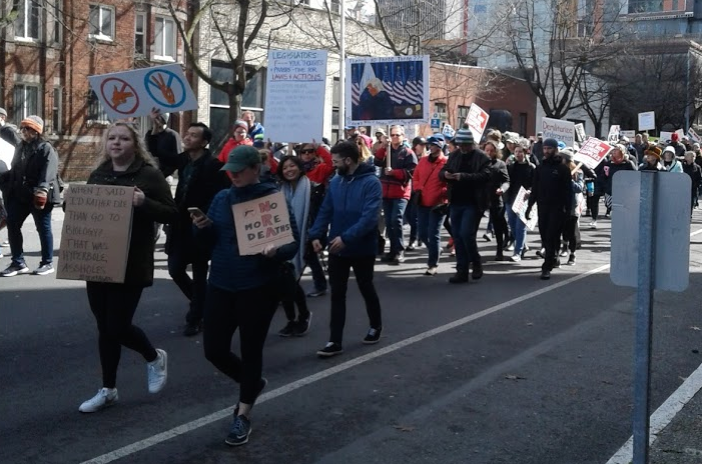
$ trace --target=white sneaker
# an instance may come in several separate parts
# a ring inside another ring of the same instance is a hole
[[[113,405],[118,401],[118,393],[116,388],[110,389],[102,387],[94,397],[82,403],[79,408],[79,411],[85,413],[92,413]]]
[[[598,222],[594,221],[589,224],[591,230],[592,229],[597,229],[597,223]]]
[[[147,363],[148,389],[150,393],[154,394],[160,392],[165,387],[167,379],[167,353],[161,349],[156,349],[157,355],[157,359],[151,362]]]
[[[520,262],[521,260],[521,255],[519,254],[514,254],[514,255],[510,257],[510,261],[513,262]]]

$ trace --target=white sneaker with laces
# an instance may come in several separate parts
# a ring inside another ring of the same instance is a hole
[[[79,411],[85,413],[92,413],[113,405],[118,401],[118,393],[116,388],[109,389],[107,388],[101,388],[94,397],[82,403],[79,408]]]
[[[148,389],[150,393],[154,394],[160,392],[165,387],[167,379],[167,353],[161,349],[156,349],[157,355],[157,359],[147,364]]]
[[[592,229],[597,229],[597,223],[598,222],[594,221],[589,224],[591,230]]]

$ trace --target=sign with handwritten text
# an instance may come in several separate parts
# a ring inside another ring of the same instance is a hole
[[[566,147],[573,147],[575,142],[575,125],[573,122],[543,117],[542,120],[542,130],[544,139],[552,138],[558,141],[561,141],[565,143]]]
[[[153,67],[100,75],[88,76],[90,85],[103,106],[108,116],[112,120],[148,115],[152,109],[156,108],[165,113],[198,109],[197,100],[186,78],[180,65],[176,64]]]
[[[66,208],[62,231],[57,275],[58,279],[82,280],[97,282],[124,283],[131,232],[134,187],[99,185],[77,185],[71,184],[64,194]]]
[[[264,112],[266,116],[265,121],[265,137],[275,142],[310,142],[314,140],[320,142],[323,136],[325,94],[326,90],[327,52],[323,50],[269,50],[268,57],[267,86]]]
[[[266,246],[271,245],[278,247],[295,241],[290,221],[290,217],[284,193],[280,192],[232,206],[238,245],[240,256],[260,254]]]

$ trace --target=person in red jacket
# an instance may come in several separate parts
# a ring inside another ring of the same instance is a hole
[[[221,163],[227,163],[230,152],[235,148],[241,145],[253,145],[253,141],[248,138],[248,131],[249,127],[246,121],[242,120],[236,120],[232,129],[233,133],[233,137],[230,137],[225,144],[219,154],[218,158]]]
[[[310,181],[327,186],[334,169],[331,154],[329,150],[325,145],[305,144],[300,152],[300,157],[303,162],[306,174]]]
[[[378,150],[375,156],[375,165],[384,169],[380,178],[382,186],[383,198],[383,208],[387,230],[390,241],[390,252],[382,258],[383,261],[398,265],[404,262],[403,223],[404,212],[411,194],[411,186],[412,176],[417,164],[417,158],[413,151],[403,144],[405,134],[403,126],[396,125],[390,127],[390,142],[388,146],[382,147]],[[387,159],[389,146],[390,150],[389,163]]]
[[[449,158],[443,154],[444,141],[435,137],[429,137],[426,142],[429,149],[429,155],[421,157],[414,172],[413,181],[413,187],[417,204],[418,226],[418,234],[419,240],[426,244],[428,252],[427,268],[425,275],[432,276],[437,273],[440,250],[440,242],[441,228],[447,212],[447,182],[440,178],[438,174]]]

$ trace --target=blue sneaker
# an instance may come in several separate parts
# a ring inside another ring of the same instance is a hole
[[[232,446],[240,446],[246,444],[252,429],[250,421],[244,415],[239,415],[234,418],[230,431],[225,441],[226,444]]]

